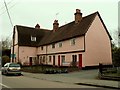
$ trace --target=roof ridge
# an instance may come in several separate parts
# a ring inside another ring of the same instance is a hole
[[[97,11],[95,12],[90,14],[83,17],[84,18],[88,17],[94,14],[98,14],[100,12]],[[72,21],[59,27],[60,28],[69,24],[74,22],[76,21]]]
[[[35,29],[34,27],[25,26],[21,25],[15,25],[15,26],[28,28]],[[40,28],[40,30],[52,31],[50,29],[46,29]],[[37,30],[38,30],[38,29],[37,28]]]
[[[83,17],[84,18],[85,18],[94,14],[98,14],[100,12],[97,11],[95,12],[90,14]]]
[[[14,25],[20,27],[30,28],[35,29],[35,28],[27,26],[19,25]]]

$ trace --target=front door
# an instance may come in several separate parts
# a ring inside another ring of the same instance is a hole
[[[77,55],[72,55],[72,66],[77,66]]]
[[[53,66],[55,66],[55,56],[53,56]]]
[[[32,57],[29,57],[29,65],[32,66]]]
[[[60,54],[58,57],[58,67],[60,67]]]
[[[81,68],[82,68],[82,54],[79,54],[79,62],[78,67]]]

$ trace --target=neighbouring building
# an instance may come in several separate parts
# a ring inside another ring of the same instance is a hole
[[[13,42],[13,46],[11,47],[11,51],[15,56],[15,58],[10,61],[15,62],[20,62],[24,65],[44,64],[52,65],[57,66],[69,66],[73,63],[74,63],[80,68],[88,66],[95,66],[100,64],[98,63],[105,63],[112,64],[111,45],[111,41],[112,39],[98,11],[89,15],[83,17],[81,11],[78,9],[76,9],[74,21],[73,21],[62,26],[59,26],[59,24],[58,20],[55,20],[53,24],[53,28],[52,30],[42,29],[38,23],[35,27],[35,28],[23,26],[18,25],[14,26]]]

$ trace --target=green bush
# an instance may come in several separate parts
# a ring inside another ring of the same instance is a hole
[[[112,45],[112,52],[113,64],[115,66],[120,66],[120,47],[116,47],[113,43]]]

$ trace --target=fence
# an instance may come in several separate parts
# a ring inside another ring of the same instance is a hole
[[[120,67],[114,67],[113,65],[107,64],[101,64],[100,62],[99,67],[99,77],[102,79],[107,79],[116,80],[120,81]]]

